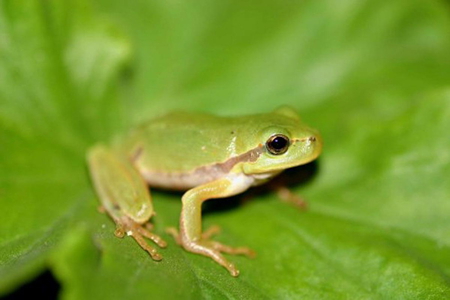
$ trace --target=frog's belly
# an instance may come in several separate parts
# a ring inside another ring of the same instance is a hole
[[[156,187],[171,190],[186,190],[227,176],[231,174],[229,169],[225,168],[220,164],[211,165],[202,167],[186,172],[164,172],[151,170],[144,167],[138,169],[140,172],[151,187]]]
[[[205,173],[201,174],[197,172],[184,173],[165,173],[145,170],[141,173],[148,184],[153,187],[171,190],[178,190],[183,191],[203,184],[209,182],[213,181],[221,177],[216,174],[207,174]]]
[[[175,190],[184,191],[221,178],[227,178],[232,181],[237,180],[243,185],[247,185],[247,187],[258,185],[266,182],[276,175],[280,173],[280,171],[270,172],[261,174],[247,175],[241,173],[225,172],[221,167],[209,166],[194,170],[190,172],[168,172],[170,173],[153,171],[143,168],[138,169],[148,184],[152,187],[170,190]]]

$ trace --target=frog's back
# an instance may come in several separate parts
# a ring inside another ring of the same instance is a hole
[[[193,113],[175,112],[145,123],[133,130],[124,142],[125,150],[132,156],[139,156],[140,164],[152,171],[163,172],[188,172],[205,166],[223,162],[248,150],[249,144],[242,139],[242,131],[246,126],[246,117],[221,117],[200,113]]]

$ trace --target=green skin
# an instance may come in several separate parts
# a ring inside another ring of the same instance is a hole
[[[264,183],[285,169],[308,163],[318,157],[322,148],[322,141],[317,131],[304,125],[295,111],[288,107],[282,107],[270,113],[236,117],[220,117],[207,114],[193,113],[173,113],[150,121],[136,128],[109,147],[97,145],[88,151],[88,163],[94,185],[104,209],[117,224],[116,235],[122,237],[126,234],[134,238],[144,250],[148,251],[154,260],[161,260],[161,255],[145,241],[144,237],[153,240],[159,247],[165,247],[167,243],[151,231],[151,226],[148,222],[154,213],[148,186],[158,188],[187,191],[182,197],[182,207],[179,232],[173,228],[167,230],[185,250],[210,257],[229,271],[232,276],[237,276],[239,272],[236,267],[225,259],[221,253],[253,255],[251,250],[243,247],[233,248],[214,241],[210,238],[217,230],[216,226],[202,233],[201,216],[201,204],[208,199],[229,197],[241,193],[250,187]],[[286,145],[272,142],[275,137],[287,141]]]

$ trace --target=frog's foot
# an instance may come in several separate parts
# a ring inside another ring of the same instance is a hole
[[[276,191],[278,195],[278,196],[282,201],[292,205],[302,210],[306,210],[308,206],[308,203],[302,198],[294,193],[289,189],[285,187],[278,187]]]
[[[162,259],[162,257],[155,248],[151,246],[146,242],[144,238],[147,238],[151,240],[161,248],[166,248],[167,244],[161,237],[151,232],[153,227],[150,223],[146,223],[145,225],[137,223],[127,217],[123,217],[117,223],[117,227],[115,231],[115,235],[120,238],[124,237],[125,234],[132,237],[140,246],[142,248],[149,253],[152,258],[153,259],[158,261]]]
[[[195,240],[191,241],[185,238],[181,235],[177,234],[176,239],[183,248],[188,251],[194,253],[200,254],[211,258],[218,263],[224,267],[229,271],[231,275],[235,277],[239,275],[239,270],[221,254],[224,253],[234,255],[245,255],[249,257],[254,257],[255,253],[251,249],[244,247],[238,247],[234,248],[212,240],[209,240],[211,236],[218,233],[220,230],[218,226],[213,226],[204,232],[199,240]]]
[[[167,233],[173,236],[176,242],[189,252],[200,254],[211,258],[229,271],[231,275],[235,277],[239,275],[239,270],[222,255],[224,253],[235,255],[245,255],[249,257],[255,257],[255,252],[248,248],[244,247],[231,247],[215,241],[210,240],[210,238],[220,232],[220,227],[216,226],[211,226],[210,228],[203,232],[199,241],[184,241],[178,231],[178,230],[172,227],[166,229]]]
[[[182,242],[184,249],[190,252],[200,254],[211,258],[219,264],[226,268],[232,276],[237,277],[239,274],[239,270],[222,255],[222,253],[233,254],[242,254],[251,257],[255,255],[253,251],[245,247],[240,247],[234,248],[214,241],[201,239],[203,240],[198,241]]]

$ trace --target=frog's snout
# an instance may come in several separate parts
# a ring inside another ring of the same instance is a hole
[[[313,159],[317,158],[321,152],[322,150],[322,140],[320,135],[311,135],[311,136],[305,139],[305,142],[306,140],[308,146],[311,147]]]
[[[319,145],[321,142],[321,137],[318,135],[311,135],[311,136],[296,140],[294,140],[294,144],[296,142],[301,142],[305,143],[305,142],[309,145],[317,142]]]

